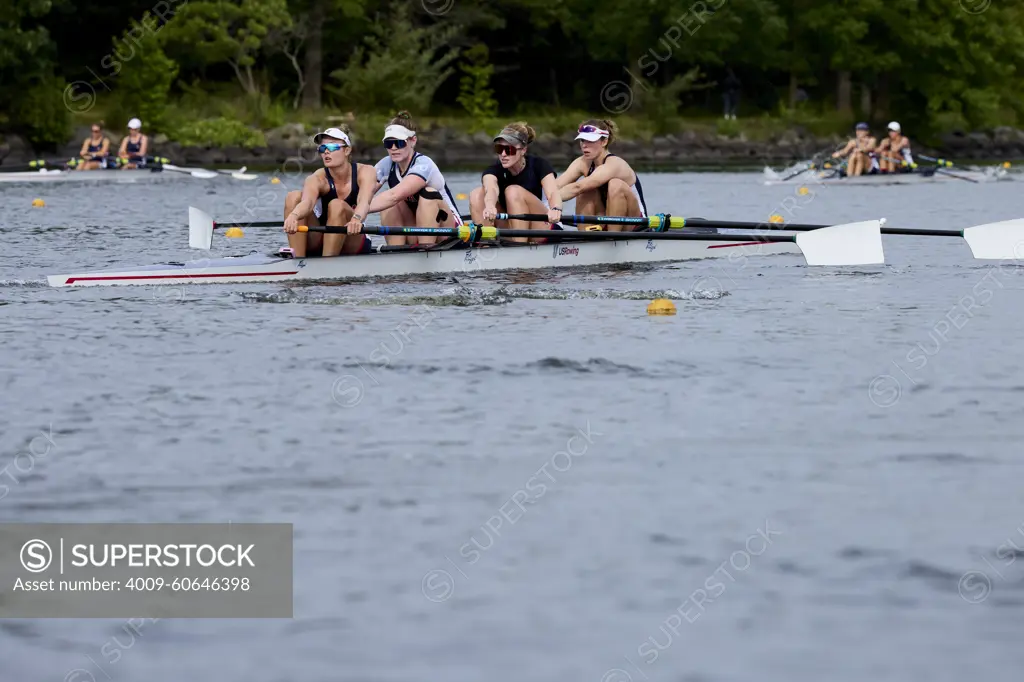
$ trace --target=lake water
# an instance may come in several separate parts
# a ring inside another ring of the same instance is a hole
[[[45,287],[43,275],[187,258],[186,207],[197,205],[221,220],[278,218],[285,187],[258,181],[163,179],[116,185],[0,185],[0,386],[0,471],[6,470],[0,522],[281,522],[295,524],[293,620],[163,620],[129,628],[123,620],[0,620],[3,678],[11,680],[178,682],[182,679],[279,682],[465,682],[956,681],[1001,678],[1024,665],[1020,642],[1024,589],[1024,506],[1021,443],[1024,436],[1024,268],[974,259],[962,239],[885,237],[886,266],[811,269],[794,255],[675,264],[635,270],[511,274],[391,283],[223,285],[62,290]],[[892,226],[956,228],[1022,216],[1020,181],[877,187],[764,187],[758,174],[683,174],[644,176],[650,210],[729,220],[762,220],[795,204],[791,220],[836,223],[885,216]],[[282,245],[280,231],[249,229],[245,240],[215,240],[215,255]],[[649,318],[644,309],[658,295],[675,299],[678,315]],[[475,176],[456,175],[452,191],[469,192]]]

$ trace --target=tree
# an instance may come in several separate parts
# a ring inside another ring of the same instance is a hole
[[[264,42],[272,30],[285,30],[293,24],[285,0],[194,0],[181,8],[159,33],[165,44],[181,64],[196,63],[202,66],[225,63],[230,65],[244,91],[251,96],[259,95],[261,89],[254,74],[254,68],[264,47]]]
[[[458,25],[435,24],[417,27],[410,18],[408,7],[405,3],[398,3],[389,17],[375,22],[363,46],[356,48],[348,65],[329,74],[338,85],[326,87],[345,105],[358,105],[365,110],[383,111],[401,109],[423,112],[429,109],[436,91],[454,72],[450,65],[459,55],[459,50],[450,44],[462,30]]]

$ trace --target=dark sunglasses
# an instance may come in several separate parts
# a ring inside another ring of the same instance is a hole
[[[343,144],[337,143],[326,143],[319,145],[318,150],[320,154],[327,152],[335,152],[342,148],[348,146]]]
[[[520,148],[509,145],[498,144],[494,145],[494,153],[500,156],[503,154],[509,156],[513,156],[517,154]]]
[[[100,133],[101,131],[101,129],[95,129],[95,128],[90,131],[93,133]]]
[[[404,149],[407,145],[407,140],[387,139],[383,142],[386,149]]]

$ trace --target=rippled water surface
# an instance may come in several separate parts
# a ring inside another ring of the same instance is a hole
[[[114,637],[129,641],[120,620],[0,620],[4,680],[120,680],[541,682],[970,680],[1015,674],[1022,666],[1024,508],[1021,438],[1024,433],[1024,268],[974,259],[961,239],[885,237],[887,266],[811,269],[793,255],[676,264],[632,270],[510,274],[389,282],[59,289],[45,287],[44,275],[187,258],[186,209],[195,204],[222,220],[277,217],[286,186],[255,182],[161,178],[120,185],[0,185],[4,255],[0,262],[0,468],[18,474],[0,501],[3,522],[285,522],[295,524],[294,620],[166,620],[147,625],[115,661],[102,648]],[[793,204],[796,221],[829,223],[884,217],[897,226],[953,228],[1024,216],[1019,181],[884,187],[764,187],[758,174],[670,174],[643,178],[651,210],[723,219],[760,220]],[[216,255],[280,246],[280,231],[249,229],[245,240],[216,239]],[[54,448],[23,471],[13,469],[16,454],[51,428]],[[677,316],[648,317],[645,306],[655,296],[675,299]],[[458,175],[452,190],[468,193],[475,176]]]

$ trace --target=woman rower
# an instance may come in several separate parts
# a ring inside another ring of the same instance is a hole
[[[913,170],[914,162],[912,157],[910,140],[902,134],[900,123],[893,121],[888,124],[888,135],[879,145],[877,150],[882,173],[909,172]]]
[[[141,120],[133,117],[128,123],[129,133],[121,142],[118,155],[122,162],[122,169],[145,167],[148,150],[148,136],[141,134]]]
[[[91,136],[83,142],[80,152],[81,161],[77,165],[77,170],[93,170],[105,167],[110,145],[110,140],[103,133],[101,124],[95,122],[91,127]]]
[[[324,165],[306,178],[301,191],[293,191],[286,194],[284,228],[294,257],[301,258],[313,255],[330,256],[370,253],[369,237],[358,233],[369,210],[369,205],[377,186],[375,169],[371,166],[351,161],[351,141],[346,131],[339,128],[328,128],[313,137]],[[348,234],[334,234],[315,232],[298,232],[298,225],[318,225],[347,226]]]
[[[381,224],[388,226],[457,227],[461,226],[461,218],[454,199],[437,165],[428,157],[416,152],[416,126],[407,111],[401,111],[391,120],[384,131],[383,143],[389,154],[376,164],[376,191],[387,184],[388,189],[373,198],[368,212],[381,212]],[[386,236],[388,245],[433,244],[437,237]]]
[[[877,141],[870,133],[868,123],[862,122],[856,125],[854,138],[849,141],[843,149],[832,154],[832,158],[848,158],[846,173],[847,177],[855,177],[863,174],[876,173],[878,169],[877,159],[872,157]]]
[[[639,177],[626,161],[608,151],[608,147],[614,139],[617,129],[613,121],[592,119],[582,122],[575,139],[580,141],[581,156],[574,160],[563,175],[557,181],[563,202],[576,198],[575,213],[581,215],[607,215],[637,217],[647,217],[647,210]],[[610,225],[602,228],[611,231],[621,231],[628,226]]]
[[[482,172],[482,186],[473,190],[470,195],[471,216],[474,223],[495,226],[497,212],[516,214],[546,214],[547,221],[528,222],[516,220],[499,222],[498,228],[546,230],[561,220],[562,202],[553,167],[546,159],[528,154],[528,146],[535,138],[535,131],[524,122],[515,122],[507,125],[493,140],[497,161]],[[525,242],[526,238],[515,240]]]

